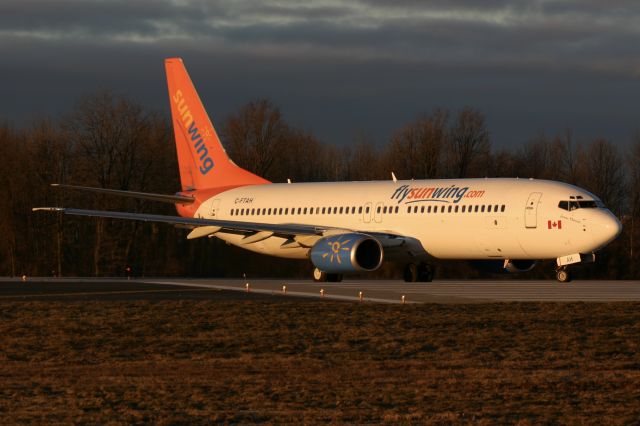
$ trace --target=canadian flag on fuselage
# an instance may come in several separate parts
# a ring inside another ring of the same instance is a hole
[[[548,229],[562,229],[562,224],[561,220],[556,221],[548,220]]]
[[[226,187],[233,187],[256,184],[265,184],[270,182],[238,166],[230,160],[224,149],[188,74],[180,58],[167,58],[165,64],[171,110],[180,174],[182,190],[186,191]]]

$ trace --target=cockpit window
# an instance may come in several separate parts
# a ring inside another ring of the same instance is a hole
[[[602,203],[598,201],[594,200],[582,200],[576,201],[573,200],[569,201],[560,201],[558,205],[559,208],[570,211],[575,210],[581,208],[602,208],[604,207]]]
[[[588,200],[586,201],[578,201],[579,208],[597,208],[598,206],[595,200]]]

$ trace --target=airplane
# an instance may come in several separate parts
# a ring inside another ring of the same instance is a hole
[[[176,204],[178,216],[157,215],[58,207],[37,207],[33,211],[51,211],[72,215],[159,222],[190,229],[187,239],[215,237],[242,248],[267,255],[311,261],[314,281],[338,282],[347,274],[376,271],[385,260],[401,264],[406,282],[431,282],[434,276],[432,258],[493,262],[506,272],[527,272],[542,260],[556,260],[556,279],[561,282],[571,281],[570,266],[595,261],[595,253],[615,239],[621,232],[621,223],[599,198],[584,189],[556,181],[510,178],[441,179],[433,180],[398,180],[393,173],[389,181],[309,183],[273,183],[238,166],[228,156],[180,58],[167,58],[165,66],[182,191],[169,195],[55,184],[58,187]]]

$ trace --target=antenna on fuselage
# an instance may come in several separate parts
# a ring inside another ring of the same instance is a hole
[[[392,170],[391,175],[392,179],[395,184],[397,181],[397,179],[393,171]]]

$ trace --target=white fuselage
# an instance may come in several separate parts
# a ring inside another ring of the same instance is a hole
[[[415,242],[396,252],[395,256],[419,257],[426,256],[449,259],[550,259],[575,253],[592,253],[610,242],[620,231],[620,224],[612,213],[592,194],[575,186],[553,181],[521,179],[453,179],[449,180],[430,180],[277,184],[243,186],[220,193],[201,204],[195,215],[203,218],[279,224],[292,223],[346,229],[362,233],[373,232],[404,236]],[[286,245],[288,239],[275,235],[251,244],[243,244],[244,235],[219,232],[216,236],[230,243],[260,253],[289,258],[308,258],[309,246]],[[575,202],[575,210],[559,207],[560,201]],[[578,208],[578,202],[592,202],[588,208]]]

